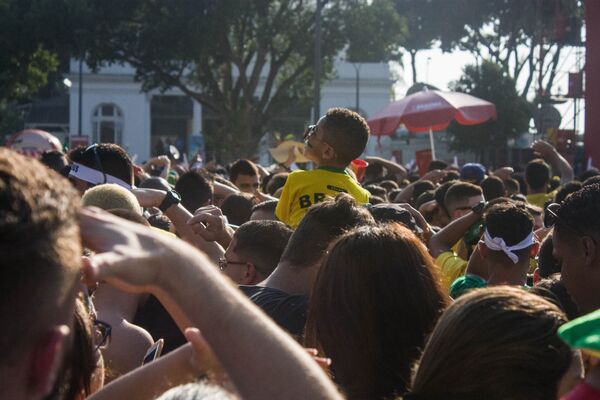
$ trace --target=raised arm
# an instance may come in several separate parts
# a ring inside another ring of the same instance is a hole
[[[455,220],[436,233],[432,235],[429,241],[429,247],[430,253],[433,258],[437,258],[441,253],[450,251],[453,245],[461,239],[470,226],[476,222],[482,216],[472,211]]]
[[[379,157],[371,156],[364,159],[369,163],[375,164],[376,163],[381,165],[385,167],[388,172],[395,174],[397,180],[400,181],[407,176],[407,172],[405,168],[401,165],[386,159]]]
[[[533,143],[532,148],[534,152],[538,154],[545,160],[550,163],[554,171],[559,171],[561,178],[561,183],[568,183],[574,179],[574,173],[573,169],[567,160],[549,143],[545,141],[540,140]]]
[[[341,398],[332,382],[301,347],[224,278],[208,261],[205,256],[189,245],[179,240],[157,234],[150,230],[99,211],[83,210],[81,214],[80,225],[84,244],[97,253],[84,271],[88,280],[103,280],[121,289],[136,292],[146,291],[155,295],[169,311],[178,310],[189,318],[191,324],[199,328],[242,397],[252,399],[280,398],[293,399],[337,399]]]

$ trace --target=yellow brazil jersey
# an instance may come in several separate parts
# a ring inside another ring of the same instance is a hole
[[[321,202],[327,198],[332,198],[336,196],[340,193],[346,193],[350,195],[360,204],[368,203],[370,193],[364,189],[349,175],[343,169],[327,167],[321,167],[317,169],[309,171],[298,170],[293,172],[289,175],[279,200],[275,213],[278,219],[295,229],[311,205]]]

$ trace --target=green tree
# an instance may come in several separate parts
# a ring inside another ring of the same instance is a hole
[[[529,123],[532,116],[533,108],[532,104],[518,94],[514,80],[499,65],[485,60],[480,66],[474,65],[465,66],[462,77],[451,85],[452,90],[463,92],[494,103],[497,111],[497,120],[493,120],[478,125],[466,126],[453,122],[448,129],[452,136],[451,149],[458,151],[469,151],[482,155],[485,149],[494,147],[499,148],[505,148],[508,140],[528,131]]]
[[[217,115],[219,122],[217,129],[204,131],[208,144],[225,154],[236,157],[252,155],[260,138],[271,125],[273,119],[289,110],[309,106],[313,96],[315,13],[315,1],[289,0],[219,0],[132,0],[124,3],[114,0],[88,0],[90,12],[95,18],[85,35],[89,39],[86,45],[86,59],[94,67],[106,62],[127,62],[136,69],[136,78],[141,81],[145,90],[175,88],[197,101]],[[331,74],[334,59],[348,42],[345,34],[350,1],[328,1],[322,11],[321,42],[323,80]]]

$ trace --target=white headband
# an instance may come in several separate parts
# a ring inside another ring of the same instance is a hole
[[[533,230],[524,240],[512,246],[507,246],[504,240],[498,237],[492,238],[489,233],[487,229],[486,229],[483,236],[485,245],[491,250],[498,251],[503,251],[511,260],[515,265],[518,261],[518,257],[513,251],[524,249],[531,246],[535,243]]]
[[[95,185],[99,184],[110,183],[116,184],[129,190],[133,187],[122,180],[113,176],[109,174],[104,174],[101,172],[78,163],[72,163],[69,174],[70,177],[74,177]]]

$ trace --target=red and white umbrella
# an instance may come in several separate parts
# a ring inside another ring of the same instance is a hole
[[[432,156],[435,160],[435,151],[432,131],[445,129],[454,120],[463,125],[471,125],[478,124],[497,118],[495,104],[464,93],[454,92],[446,92],[435,90],[425,90],[408,96],[398,101],[389,104],[386,108],[372,116],[368,121],[369,126],[372,134],[377,136],[393,134],[402,122],[410,132],[422,132],[429,131]]]

